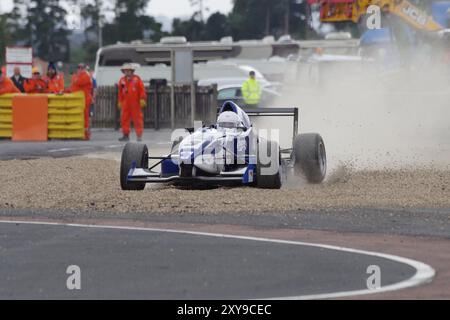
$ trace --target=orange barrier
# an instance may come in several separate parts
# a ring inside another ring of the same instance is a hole
[[[48,99],[47,95],[18,95],[13,97],[12,106],[12,141],[48,141]]]

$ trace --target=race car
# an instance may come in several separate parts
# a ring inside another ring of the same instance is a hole
[[[178,138],[174,140],[170,154],[160,157],[150,157],[146,144],[134,143],[128,143],[123,150],[121,161],[120,175],[121,189],[126,190],[143,190],[147,183],[172,183],[176,185],[190,186],[205,185],[213,186],[234,185],[245,185],[268,189],[280,189],[288,172],[304,175],[308,182],[317,184],[322,182],[325,178],[327,166],[325,145],[321,135],[314,133],[298,134],[298,108],[263,108],[243,110],[233,102],[227,100],[220,109],[216,124],[195,129],[186,129]],[[250,120],[250,116],[292,116],[294,120],[292,149],[280,149],[278,141],[269,140],[260,133],[256,132]],[[156,164],[149,166],[149,160],[157,160]],[[159,172],[154,170],[160,166]]]

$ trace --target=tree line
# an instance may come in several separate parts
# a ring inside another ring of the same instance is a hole
[[[0,15],[0,49],[3,53],[7,45],[33,46],[34,55],[46,60],[71,62],[85,61],[92,62],[99,45],[103,45],[140,40],[158,42],[163,36],[184,36],[190,41],[207,41],[218,40],[223,37],[232,36],[235,40],[248,39],[259,39],[269,35],[278,37],[287,33],[299,39],[315,35],[308,26],[308,8],[306,1],[290,0],[233,0],[233,10],[227,15],[217,12],[204,19],[204,10],[208,2],[203,0],[190,0],[192,5],[199,9],[187,20],[174,19],[171,33],[163,31],[163,26],[145,11],[151,0],[15,0],[12,12]],[[80,17],[79,22],[83,37],[80,45],[75,45],[70,41],[70,37],[75,31],[69,24],[68,17],[74,17],[74,12],[78,12]]]

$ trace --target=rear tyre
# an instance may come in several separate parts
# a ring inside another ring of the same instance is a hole
[[[325,179],[327,167],[327,163],[325,146],[322,138],[319,134],[313,133],[308,134],[303,134],[299,135],[295,138],[293,151],[295,172],[298,174],[303,174],[307,178],[308,182],[316,184],[321,183]]]
[[[258,148],[257,161],[257,165],[256,184],[258,188],[269,189],[280,189],[282,185],[281,178],[281,156],[280,149],[278,143],[271,141],[267,141],[263,139],[259,139]],[[269,163],[262,163],[261,158],[260,150],[264,157],[266,152],[269,159],[270,159]],[[267,147],[266,150],[260,148],[264,143]],[[273,150],[277,150],[274,153]]]
[[[128,182],[128,173],[132,167],[148,169],[149,155],[147,146],[145,144],[135,143],[127,143],[122,153],[120,173],[120,178],[121,186],[122,190],[127,190],[140,191],[145,189],[146,182]]]

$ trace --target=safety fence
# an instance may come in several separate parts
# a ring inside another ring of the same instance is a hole
[[[171,87],[167,86],[146,86],[148,100],[147,106],[144,111],[144,118],[145,128],[157,129],[164,128],[170,128],[172,123],[171,104]],[[118,103],[117,101],[118,91],[117,86],[103,86],[96,89],[95,102],[93,116],[91,119],[91,126],[97,128],[114,128],[118,129],[120,126],[120,111],[117,107]],[[196,94],[195,99],[195,120],[208,124],[214,122],[217,112],[217,86],[196,86],[195,89]],[[176,127],[184,127],[191,126],[191,86],[175,86],[174,94],[175,98],[175,102],[174,123]]]
[[[0,96],[0,138],[11,138],[16,141],[25,140],[69,139],[84,139],[84,121],[85,98],[83,92],[71,94],[57,95],[50,94],[48,95],[42,94],[32,95],[14,94],[9,94]]]
[[[120,125],[120,114],[118,108],[118,91],[117,86],[103,86],[96,89],[95,100],[93,116],[91,119],[91,126],[98,128],[114,128],[118,129]]]

